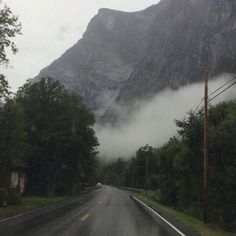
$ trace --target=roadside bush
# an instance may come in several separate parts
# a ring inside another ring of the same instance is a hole
[[[21,197],[18,191],[14,189],[12,190],[8,193],[7,202],[9,205],[16,205],[21,203]]]
[[[157,202],[159,201],[160,191],[158,190],[154,191],[148,191],[148,196],[153,200]]]
[[[196,205],[194,205],[188,209],[184,210],[184,212],[193,217],[198,218],[196,219],[201,219],[202,217],[202,209],[200,205],[194,204]]]
[[[7,202],[8,195],[6,190],[4,188],[0,188],[0,206],[5,206]]]

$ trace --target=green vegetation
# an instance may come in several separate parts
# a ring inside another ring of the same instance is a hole
[[[30,209],[50,203],[54,198],[45,199],[41,198],[26,198],[20,199],[20,191],[19,176],[26,173],[27,179],[27,194],[37,196],[63,196],[73,194],[83,189],[85,185],[94,184],[97,164],[96,155],[96,150],[98,143],[93,127],[95,120],[94,114],[91,113],[83,103],[81,98],[77,95],[69,92],[54,78],[40,78],[36,83],[28,82],[17,91],[13,96],[5,76],[0,74],[0,206],[7,207],[1,210],[6,215],[10,212],[17,212],[26,209]],[[7,52],[17,53],[17,48],[13,40],[16,35],[21,34],[21,25],[16,17],[6,5],[0,11],[0,65],[9,65],[9,60],[7,56]],[[12,172],[17,179],[18,186],[12,186],[11,182]]]
[[[29,82],[19,89],[15,97],[11,98],[7,97],[0,108],[0,188],[8,189],[9,176],[16,163],[25,163],[28,179],[27,193],[35,195],[57,195],[75,193],[82,189],[85,183],[95,184],[96,153],[96,149],[98,142],[92,127],[95,121],[94,115],[84,106],[81,99],[78,95],[69,93],[60,83],[51,78],[43,78],[38,82],[32,84]]]
[[[51,206],[55,204],[61,204],[69,202],[74,198],[70,196],[64,196],[62,197],[51,197],[47,198],[43,197],[24,197],[21,199],[21,203],[16,205],[12,205],[7,207],[0,207],[0,220],[20,214],[21,214],[40,208],[48,206]]]
[[[24,129],[24,124],[23,111],[21,107],[13,99],[7,98],[5,104],[0,107],[0,188],[4,188],[8,180],[9,172],[14,165],[15,165],[15,161],[23,160],[25,154],[26,148],[26,135]]]
[[[199,220],[186,214],[176,210],[176,209],[162,205],[155,200],[157,196],[156,195],[153,191],[149,191],[147,195],[143,193],[137,194],[136,193],[136,197],[137,197],[144,202],[149,206],[154,209],[160,212],[164,215],[175,219],[179,222],[196,231],[202,236],[231,236],[235,235],[235,234],[224,231],[219,228],[219,227],[211,225],[207,226]]]
[[[0,26],[1,24],[0,31],[0,64],[5,64],[6,66],[9,62],[9,60],[7,57],[6,52],[9,47],[13,53],[17,53],[17,48],[15,44],[12,40],[16,35],[21,33],[21,25],[18,20],[18,16],[17,18],[11,11],[9,7],[5,6],[4,5],[4,9],[0,9]]]
[[[121,159],[113,163],[110,163],[102,168],[102,181],[106,183],[109,178],[109,184],[140,188],[146,188],[158,191],[158,201],[162,204],[173,208],[185,213],[198,219],[202,219],[203,159],[203,112],[195,113],[190,112],[184,121],[176,121],[180,138],[173,137],[162,148],[153,148],[148,145],[139,149],[131,160],[125,161]],[[209,113],[209,219],[211,224],[216,225],[229,231],[236,232],[236,212],[235,208],[236,204],[236,147],[235,143],[236,137],[236,102],[222,103],[216,106],[210,108]],[[148,175],[146,179],[146,160],[148,165]],[[123,168],[118,168],[120,162]]]
[[[96,163],[96,148],[98,144],[94,131],[92,127],[95,121],[94,115],[84,106],[81,99],[78,95],[69,93],[60,83],[51,78],[43,78],[38,82],[33,84],[29,83],[25,84],[18,92],[16,96],[16,102],[22,107],[24,114],[24,128],[27,136],[28,146],[25,156],[28,162],[29,168],[28,174],[29,188],[30,193],[35,195],[75,193],[83,187],[83,183],[93,182],[93,175],[95,171]]]
[[[23,160],[25,154],[26,146],[26,136],[24,128],[24,116],[22,107],[17,104],[15,100],[11,98],[12,94],[10,88],[6,79],[4,75],[0,74],[0,206],[7,204],[16,204],[20,202],[19,193],[13,189],[8,189],[10,172],[15,165],[15,161]],[[9,8],[5,6],[4,8],[0,10],[0,21],[1,25],[0,30],[0,65],[8,65],[9,61],[6,54],[6,50],[9,46],[13,53],[17,53],[17,49],[12,39],[16,34],[20,34],[21,26],[18,22],[18,18],[14,16]]]
[[[93,127],[95,120],[94,115],[87,109],[78,95],[68,92],[55,78],[42,78],[34,83],[28,81],[14,96],[11,92],[8,83],[4,76],[0,74],[0,206],[11,205],[0,209],[0,217],[4,217],[19,213],[66,199],[68,197],[52,198],[52,196],[73,194],[83,189],[85,184],[94,184],[97,164],[96,155],[96,150],[98,143]],[[173,137],[162,148],[154,148],[148,145],[140,148],[134,157],[127,161],[119,159],[115,162],[107,164],[100,169],[101,182],[118,186],[124,186],[154,190],[149,197],[140,194],[140,198],[161,209],[199,230],[204,235],[225,235],[218,230],[208,228],[200,222],[202,212],[203,140],[203,114],[190,112],[184,121],[176,121],[180,138]],[[209,216],[211,224],[235,232],[236,228],[236,136],[236,102],[220,103],[209,110],[209,168],[210,172],[209,187]],[[5,6],[0,12],[0,65],[8,65],[9,61],[6,53],[8,49],[16,54],[17,49],[12,39],[21,32],[21,26],[17,17],[13,15],[9,8]],[[45,196],[50,196],[50,198],[19,198],[18,189],[12,190],[9,185],[11,172],[19,165],[27,172],[28,180],[27,192],[32,195]],[[229,65],[235,71],[235,62],[229,63],[226,59],[224,65]]]

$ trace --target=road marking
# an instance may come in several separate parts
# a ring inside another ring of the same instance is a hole
[[[183,233],[173,225],[164,218],[151,208],[143,202],[137,198],[133,196],[132,196],[134,199],[147,208],[153,213],[157,216],[167,224],[175,231],[180,235],[183,236],[187,236]]]
[[[25,213],[24,213],[11,217],[1,220],[0,223],[1,223],[15,219],[28,215],[32,214],[30,213],[34,213],[44,210],[48,209],[52,206],[45,206],[47,207],[43,207],[35,210],[29,211]]]
[[[81,221],[84,221],[91,215],[87,214],[85,215],[81,218]]]

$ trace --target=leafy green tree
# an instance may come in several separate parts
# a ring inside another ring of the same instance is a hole
[[[138,188],[145,188],[146,182],[146,162],[148,171],[147,182],[149,188],[157,187],[158,183],[158,178],[156,172],[157,166],[159,163],[159,157],[157,151],[149,145],[145,145],[147,146],[142,147],[137,151],[135,156],[130,160],[124,160],[120,158],[117,160],[103,166],[102,171],[101,170],[102,176],[101,181],[105,183],[117,186],[122,186]]]
[[[4,187],[6,183],[6,179],[8,176],[11,169],[17,162],[21,162],[25,157],[26,145],[26,136],[24,130],[24,116],[22,108],[13,100],[8,99],[4,105],[0,109],[0,186]]]
[[[8,173],[14,161],[19,159],[23,157],[24,153],[25,146],[25,142],[23,126],[23,113],[20,107],[16,104],[14,100],[10,100],[9,97],[11,93],[8,83],[4,75],[0,74],[0,187],[4,187]],[[2,9],[0,1],[0,65],[8,65],[9,61],[7,57],[7,49],[9,48],[14,53],[18,52],[15,44],[12,40],[16,35],[21,33],[21,26],[16,16],[14,16],[10,9],[5,5]]]
[[[101,173],[101,182],[111,185],[118,186],[124,186],[125,184],[125,173],[127,166],[127,161],[124,160],[120,158],[117,160],[102,166],[100,173]]]
[[[233,207],[236,203],[236,174],[235,176],[236,170],[235,160],[236,152],[235,142],[236,136],[236,106],[235,102],[230,102],[226,103],[222,103],[209,109],[209,195],[210,215],[211,221],[229,227],[236,218],[236,213]],[[176,123],[179,127],[179,132],[183,137],[182,141],[183,147],[177,154],[175,157],[175,168],[178,174],[176,181],[177,183],[177,188],[178,204],[187,209],[197,206],[201,209],[202,203],[202,186],[203,182],[202,178],[203,166],[203,117],[201,113],[197,114],[192,113],[188,118],[183,121]]]
[[[0,8],[0,64],[5,64],[6,66],[9,62],[9,58],[8,60],[6,51],[8,47],[13,53],[17,53],[17,48],[15,44],[12,40],[16,35],[21,34],[21,25],[18,20],[18,17],[15,16],[10,9],[10,8],[5,5],[1,10]],[[1,4],[0,2],[0,6],[1,8]]]
[[[151,146],[147,145],[145,146],[140,148],[136,153],[135,161],[136,171],[138,174],[136,177],[136,184],[138,188],[141,188],[150,187],[150,183],[149,182],[151,174],[152,176],[154,166],[153,165],[153,160],[154,150]],[[147,183],[146,182],[146,167],[147,169]],[[145,185],[147,184],[147,186]]]
[[[131,160],[130,159],[127,163],[127,166],[125,174],[125,186],[129,187],[133,187],[136,188],[138,184],[137,183],[137,175],[138,177],[137,167],[135,161],[136,158],[134,157],[132,157]]]
[[[172,138],[170,141],[159,150],[160,154],[160,164],[158,172],[160,184],[159,188],[160,190],[160,201],[164,204],[175,206],[177,202],[177,185],[176,181],[177,175],[176,170],[174,166],[174,160],[176,153],[178,153],[180,149],[180,145],[178,140],[176,138]]]
[[[178,189],[177,194],[179,207],[184,207],[182,208],[190,207],[194,208],[195,206],[199,208],[201,207],[202,197],[202,187],[203,179],[202,181],[203,171],[203,116],[202,112],[197,113],[189,112],[188,117],[181,121],[176,121],[179,133],[182,137],[181,144],[180,142],[181,147],[179,151],[175,156],[175,168],[178,174],[178,179],[177,183]]]
[[[210,174],[209,181],[210,200],[210,215],[213,220],[229,227],[233,222],[236,218],[236,210],[231,207],[236,205],[236,147],[235,143],[236,137],[236,102],[230,102],[228,103],[222,103],[210,109],[209,122],[209,158],[210,168],[209,172]]]
[[[10,9],[10,8],[5,5],[2,9],[1,6],[1,1],[0,4],[0,65],[5,64],[3,65],[8,65],[9,61],[7,57],[7,50],[9,47],[11,51],[15,54],[18,50],[15,44],[12,39],[16,36],[16,35],[21,34],[21,25],[18,20],[18,17],[15,16]],[[0,74],[0,103],[2,98],[10,95],[9,87],[8,83],[5,78],[4,75]]]
[[[90,178],[94,171],[96,164],[96,147],[99,145],[92,127],[95,121],[94,116],[83,104],[80,97],[65,90],[63,86],[57,81],[51,78],[42,78],[39,82],[31,84],[30,81],[20,89],[17,95],[17,101],[23,108],[25,115],[25,128],[29,145],[28,157],[30,166],[29,173],[29,187],[32,194],[49,194],[71,192],[77,191],[85,182],[89,182]]]
[[[5,98],[3,99],[5,99],[10,96],[11,92],[10,93],[10,88],[8,84],[8,82],[3,75],[0,74],[0,102],[1,104],[1,99]]]

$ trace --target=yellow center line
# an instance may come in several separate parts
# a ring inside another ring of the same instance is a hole
[[[87,214],[80,218],[82,220],[80,221],[84,221],[91,215]]]

